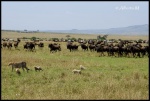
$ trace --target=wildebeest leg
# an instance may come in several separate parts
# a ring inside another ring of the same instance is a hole
[[[138,55],[140,59],[140,52],[138,52],[137,57]]]
[[[145,51],[141,53],[142,55],[142,57],[145,57],[143,56],[147,53]]]
[[[135,57],[135,52],[132,53],[133,57]]]
[[[142,54],[142,57],[144,57],[145,53],[144,51]]]
[[[134,55],[134,56],[136,59],[138,55],[139,54],[135,52]]]
[[[108,56],[110,56],[110,54],[111,53],[107,52]]]
[[[50,53],[52,53],[52,49],[51,48]]]
[[[125,53],[125,57],[129,57],[129,52],[127,50]]]
[[[123,55],[121,51],[118,52],[118,57],[121,57]]]
[[[109,47],[109,52],[108,50],[109,56],[112,56],[112,52],[113,53],[111,49]]]
[[[104,52],[102,50],[102,55],[105,56]]]
[[[35,46],[33,49],[34,52],[36,52]]]
[[[128,57],[130,57],[130,52],[126,52],[126,57],[130,58]]]
[[[99,58],[101,56],[101,52],[100,51]]]
[[[119,52],[118,51],[117,54],[119,58],[120,56]]]
[[[103,53],[101,51],[99,57],[102,56]]]
[[[112,50],[111,54],[112,58],[114,56],[114,52]]]
[[[55,49],[55,52],[59,51],[57,50],[59,49]]]

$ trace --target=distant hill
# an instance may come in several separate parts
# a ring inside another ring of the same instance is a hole
[[[143,24],[145,25],[137,25],[125,27],[116,28],[104,29],[100,29],[86,30],[80,30],[76,29],[68,30],[48,30],[44,32],[52,32],[65,33],[69,33],[84,34],[111,34],[116,35],[114,34],[119,35],[117,34],[122,35],[149,35],[149,34],[148,30],[149,26],[148,24]]]

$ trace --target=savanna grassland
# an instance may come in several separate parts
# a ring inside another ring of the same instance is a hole
[[[99,100],[106,99],[110,100],[111,99],[121,99],[119,100],[127,99],[134,100],[149,99],[149,58],[146,56],[142,58],[112,57],[104,56],[99,58],[99,53],[87,51],[83,52],[80,46],[77,51],[73,52],[69,52],[66,47],[66,42],[58,42],[61,46],[61,51],[54,53],[50,53],[48,46],[48,44],[54,42],[48,41],[43,41],[44,45],[44,49],[40,49],[37,45],[35,48],[37,52],[32,52],[24,50],[23,47],[24,41],[21,41],[18,46],[18,49],[13,48],[10,50],[2,48],[1,51],[1,99],[5,100],[8,99],[14,99],[12,100],[21,99],[55,99],[99,99]],[[2,31],[1,38],[12,38],[14,39],[22,37],[30,37],[51,38],[55,37],[60,38],[66,38],[66,34],[60,34],[38,33],[33,34],[27,33],[5,32]],[[8,64],[10,62],[18,62],[21,61],[27,61],[27,67],[31,69],[28,73],[21,69],[21,76],[17,75]],[[140,39],[147,40],[149,36],[117,36],[108,36],[108,38],[123,39],[131,39],[136,40]],[[71,37],[88,39],[92,38],[96,38],[97,35],[74,34],[70,34]],[[82,65],[86,67],[86,70],[83,70],[81,74],[73,74],[72,71],[74,69],[79,69],[79,65]],[[34,71],[34,66],[41,66],[43,69],[43,71],[37,72]]]

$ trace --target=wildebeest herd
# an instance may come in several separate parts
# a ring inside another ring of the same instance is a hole
[[[80,46],[82,50],[85,51],[89,51],[93,52],[95,51],[101,55],[98,56],[105,56],[107,53],[107,56],[124,57],[143,57],[147,55],[149,58],[149,43],[145,41],[141,42],[135,41],[124,40],[120,40],[116,42],[104,40],[105,41],[94,40],[90,40],[86,41],[81,41],[83,42],[78,41],[78,44],[71,41],[66,42],[66,50],[67,48],[70,52],[77,51]],[[1,43],[1,48],[6,48],[10,49],[14,46],[16,50],[20,42],[20,40],[18,37],[17,41],[4,40],[2,44]],[[35,47],[36,45],[41,48],[44,47],[44,43],[42,42],[37,43],[35,42],[25,42],[24,46],[23,44],[23,49],[25,49],[29,51],[35,51]],[[48,46],[49,50],[50,48],[50,53],[59,51],[63,50],[61,48],[61,45],[57,43],[49,43]],[[145,43],[146,45],[147,46],[143,46],[142,43]]]
[[[123,57],[144,57],[144,55],[147,55],[149,58],[149,45],[147,42],[147,46],[142,46],[140,41],[139,43],[138,41],[137,41],[133,43],[132,41],[119,41],[115,43],[114,42],[110,42],[105,40],[103,41],[99,41],[95,42],[91,40],[88,40],[90,41],[80,43],[79,45],[73,44],[72,42],[68,42],[67,45],[67,49],[71,50],[69,51],[71,52],[75,50],[78,50],[78,47],[81,46],[82,50],[86,51],[90,50],[91,52],[95,51],[101,54],[99,55],[101,56],[105,56],[104,52],[105,53],[107,53],[107,56]]]

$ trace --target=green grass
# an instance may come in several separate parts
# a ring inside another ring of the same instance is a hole
[[[15,99],[13,100],[21,99],[101,99],[130,99],[134,100],[149,99],[149,90],[148,85],[149,87],[149,81],[148,83],[149,77],[148,73],[149,66],[148,62],[149,58],[146,56],[143,58],[111,57],[103,56],[105,57],[99,57],[99,53],[87,51],[82,51],[80,46],[78,51],[74,52],[70,52],[66,48],[66,43],[61,42],[62,51],[54,53],[50,53],[50,52],[47,46],[49,42],[45,42],[45,47],[41,50],[36,46],[36,52],[30,52],[23,50],[23,46],[24,42],[21,42],[18,48],[21,50],[15,50],[14,47],[10,50],[6,49],[1,49],[2,53],[1,60],[1,71],[2,69],[1,76],[1,99]],[[28,68],[32,69],[28,72],[21,70],[21,75],[19,76],[13,71],[12,73],[11,68],[8,63],[12,61],[26,61]],[[81,64],[87,68],[86,70],[83,70],[81,75],[71,73],[74,68],[78,69]],[[44,70],[40,72],[34,72],[34,66],[41,66]]]

